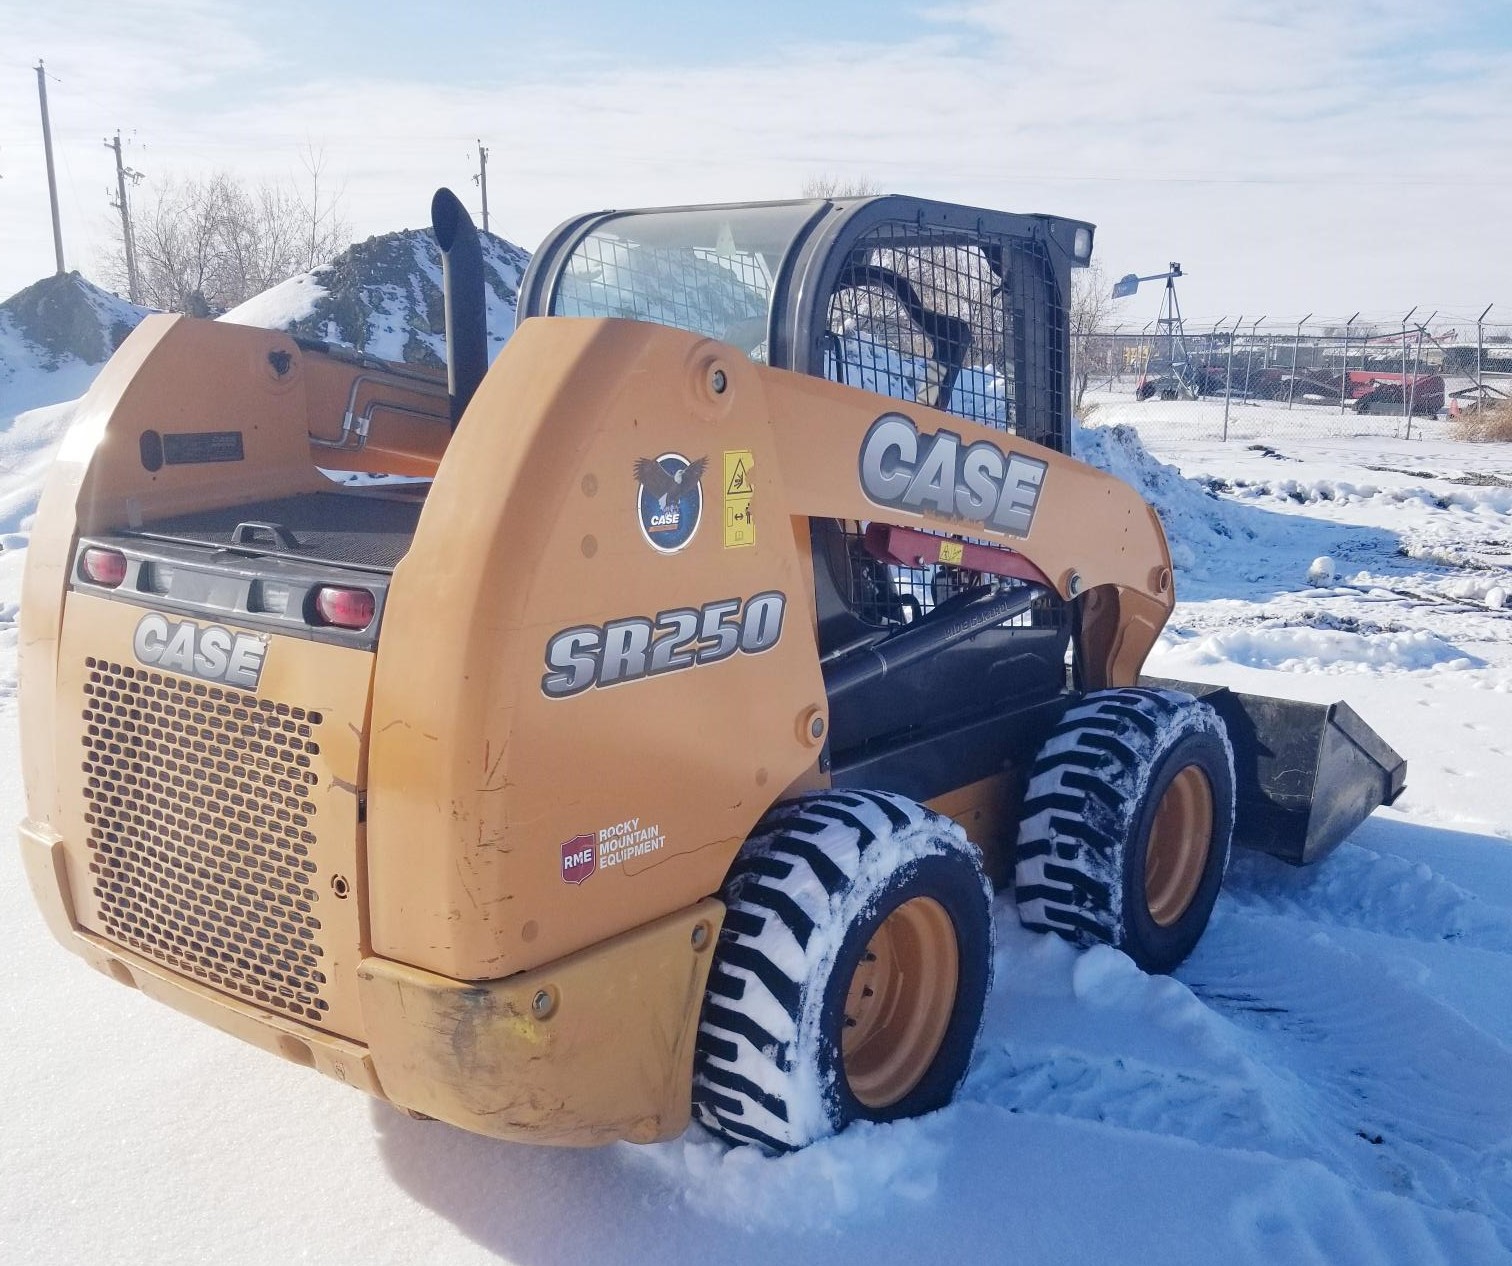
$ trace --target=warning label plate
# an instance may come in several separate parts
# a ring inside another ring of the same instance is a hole
[[[752,511],[753,489],[751,475],[754,464],[751,450],[728,450],[723,455],[724,504],[724,547],[734,548],[754,545],[756,538]]]

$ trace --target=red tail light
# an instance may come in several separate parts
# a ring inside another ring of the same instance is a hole
[[[83,551],[80,561],[80,571],[85,579],[95,584],[109,588],[118,587],[126,578],[128,567],[126,556],[118,550],[90,547]]]
[[[375,596],[367,590],[330,586],[323,586],[316,591],[314,605],[317,623],[355,630],[365,629],[371,622],[375,612]]]

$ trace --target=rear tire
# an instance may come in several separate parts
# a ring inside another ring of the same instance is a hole
[[[1107,943],[1123,950],[1146,972],[1169,972],[1188,956],[1205,930],[1227,866],[1234,820],[1233,755],[1223,723],[1209,705],[1176,691],[1132,688],[1091,693],[1067,713],[1045,743],[1031,771],[1018,838],[1015,880],[1020,921],[1030,929],[1055,932],[1079,944]]]
[[[778,806],[764,818],[742,851],[724,888],[727,911],[711,974],[695,1052],[692,1106],[697,1120],[732,1143],[750,1143],[772,1152],[792,1151],[860,1120],[887,1121],[928,1112],[948,1104],[968,1069],[990,984],[993,936],[990,889],[977,852],[956,824],[905,798],[885,793],[839,791],[810,795]]]

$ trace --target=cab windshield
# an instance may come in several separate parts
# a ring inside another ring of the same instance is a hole
[[[557,284],[550,308],[552,315],[627,318],[653,322],[713,337],[739,348],[754,360],[765,362],[774,279],[793,239],[822,203],[806,201],[755,206],[624,213],[600,222],[575,245]]]

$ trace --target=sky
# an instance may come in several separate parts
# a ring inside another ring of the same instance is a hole
[[[1512,323],[1512,253],[1504,249],[1512,208],[1512,4],[1505,0],[1140,0],[959,0],[870,0],[530,4],[243,0],[0,0],[0,297],[54,271],[34,65],[45,60],[67,267],[96,275],[111,234],[114,164],[103,139],[121,130],[127,165],[145,174],[131,197],[150,200],[165,182],[225,170],[248,181],[303,178],[302,154],[317,150],[355,237],[426,224],[432,189],[449,184],[478,212],[476,141],[489,147],[490,227],[530,250],[569,214],[604,207],[794,197],[814,175],[869,179],[887,190],[1000,209],[1064,214],[1098,224],[1096,259],[1109,278],[1183,264],[1180,300],[1190,320],[1400,319],[1409,308],[1472,327],[1482,308]],[[1116,307],[1112,320],[1135,328],[1157,315],[1159,287],[1148,286]]]

